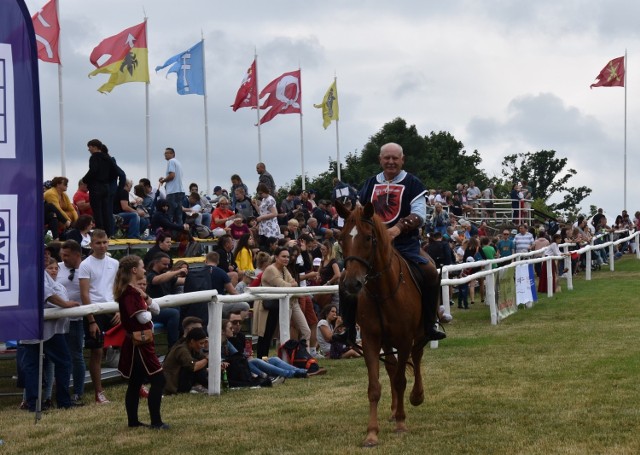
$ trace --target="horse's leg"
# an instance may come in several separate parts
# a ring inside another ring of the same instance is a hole
[[[384,364],[390,381],[391,397],[392,397],[391,404],[391,415],[389,421],[393,422],[396,420],[397,400],[397,394],[395,389],[393,386],[393,380],[397,367],[397,358],[392,354],[385,354],[385,360]],[[384,346],[384,353],[392,353],[393,348],[389,346]]]
[[[369,420],[367,430],[367,435],[363,444],[364,447],[373,447],[378,445],[378,434],[379,430],[377,410],[381,394],[381,387],[379,379],[379,361],[380,343],[379,339],[374,340],[365,336],[363,338],[363,348],[365,360],[368,372],[368,388],[369,410]]]
[[[400,433],[407,431],[405,420],[406,416],[404,409],[404,395],[406,388],[406,366],[410,353],[411,347],[405,343],[403,343],[404,346],[398,348],[398,360],[391,386],[395,391],[396,397],[396,408],[395,417],[396,423],[395,432]]]
[[[424,392],[421,371],[421,361],[424,351],[420,344],[414,344],[411,354],[413,363],[414,377],[414,384],[410,396],[410,402],[413,406],[417,406],[423,403],[424,399]]]

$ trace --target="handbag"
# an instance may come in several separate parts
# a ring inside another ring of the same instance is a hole
[[[131,337],[133,344],[137,346],[148,344],[154,342],[153,329],[144,329],[146,330],[132,332]]]
[[[269,311],[274,310],[279,310],[279,299],[270,299],[268,300],[264,300],[262,301],[262,305],[264,309]]]

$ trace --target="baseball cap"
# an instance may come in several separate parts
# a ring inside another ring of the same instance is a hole
[[[314,267],[318,266],[318,268],[321,264],[321,258],[315,258],[313,261],[313,265]]]

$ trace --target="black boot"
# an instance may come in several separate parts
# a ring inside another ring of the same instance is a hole
[[[441,340],[446,338],[446,333],[439,328],[437,313],[438,312],[440,288],[439,281],[439,278],[437,283],[433,285],[422,285],[422,298],[421,298],[425,338],[424,342]],[[423,271],[423,279],[426,284],[426,278]]]
[[[340,333],[334,333],[332,339],[352,346],[356,345],[356,333],[357,335],[356,324],[357,296],[350,295],[343,291],[342,286],[339,286],[339,312],[343,322],[344,332]]]

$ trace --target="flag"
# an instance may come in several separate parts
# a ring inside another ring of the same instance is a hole
[[[624,87],[625,72],[624,61],[624,57],[619,57],[612,60],[604,67],[596,78],[598,81],[590,86],[590,88],[603,86],[607,87],[618,86]]]
[[[259,109],[266,109],[270,108],[262,117],[259,123],[262,124],[272,120],[277,114],[284,114],[301,113],[301,70],[285,73],[271,82],[260,92],[259,100],[268,94],[268,97]]]
[[[147,41],[146,36],[146,21],[142,23],[124,30],[118,34],[105,39],[91,52],[90,61],[97,69],[90,73],[89,77],[102,73],[110,74],[109,80],[97,90],[103,93],[109,92],[117,85],[132,82],[149,82]]]
[[[203,41],[201,41],[185,51],[170,58],[162,65],[155,68],[156,72],[170,65],[172,65],[166,74],[176,73],[177,77],[177,92],[181,95],[186,95],[190,94],[205,95]]]
[[[337,85],[335,79],[329,88],[326,93],[321,104],[314,104],[315,108],[322,108],[323,126],[325,130],[330,124],[332,120],[339,120],[339,113],[338,98]]]
[[[37,43],[38,58],[45,62],[60,63],[58,45],[60,30],[56,5],[56,0],[51,0],[41,8],[32,18],[35,35]]]
[[[256,83],[257,77],[257,66],[255,58],[254,61],[248,69],[239,88],[233,105],[232,106],[234,113],[238,108],[251,107],[256,108],[258,104],[257,93],[257,87]]]

